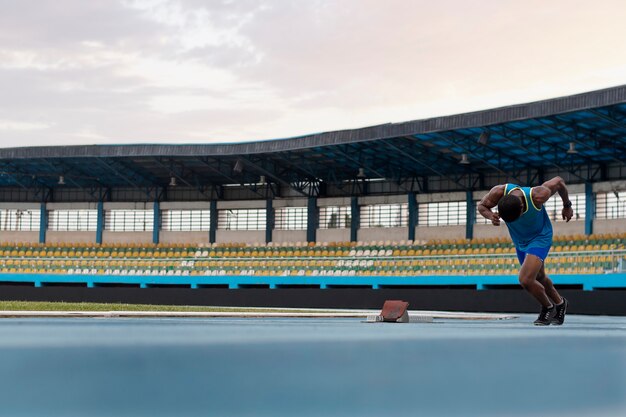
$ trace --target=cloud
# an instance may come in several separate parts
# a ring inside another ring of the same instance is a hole
[[[51,124],[36,122],[17,121],[11,120],[0,120],[0,130],[7,131],[26,131],[46,129],[52,126]]]
[[[0,146],[84,143],[195,142],[243,140],[283,137],[468,111],[569,94],[626,83],[623,59],[626,13],[621,1],[606,1],[601,6],[581,1],[471,2],[447,0],[440,2],[353,0],[332,1],[264,0],[211,1],[197,0],[42,0],[35,3],[0,0],[0,121]]]

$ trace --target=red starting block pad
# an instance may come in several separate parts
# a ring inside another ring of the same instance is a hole
[[[408,308],[409,304],[408,302],[399,300],[386,300],[384,304],[381,312],[379,316],[368,317],[367,321],[372,322],[384,322],[407,323],[409,322]]]

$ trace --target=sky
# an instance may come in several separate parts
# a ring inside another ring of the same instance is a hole
[[[273,139],[448,115],[540,100],[626,84],[626,5],[623,0],[576,1],[496,0],[382,0],[0,0],[0,147],[97,144],[186,143],[224,143]]]

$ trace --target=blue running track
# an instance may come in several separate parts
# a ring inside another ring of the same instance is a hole
[[[626,416],[626,317],[568,316],[564,327],[532,327],[534,316],[524,315],[517,319],[501,321],[443,321],[427,324],[369,324],[353,319],[0,319],[0,415],[7,416],[291,416],[517,416]]]

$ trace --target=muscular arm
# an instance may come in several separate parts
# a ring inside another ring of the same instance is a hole
[[[545,182],[540,186],[532,188],[532,196],[535,206],[540,207],[547,202],[550,197],[555,194],[558,193],[562,200],[564,206],[563,211],[563,219],[569,221],[573,215],[573,211],[571,207],[571,203],[569,199],[568,191],[565,182],[561,177],[557,176]]]
[[[491,220],[492,224],[498,226],[500,223],[500,218],[498,213],[494,213],[491,209],[497,205],[499,201],[504,195],[505,185],[497,185],[490,190],[489,193],[484,196],[478,204],[477,208],[481,215],[489,220]]]

